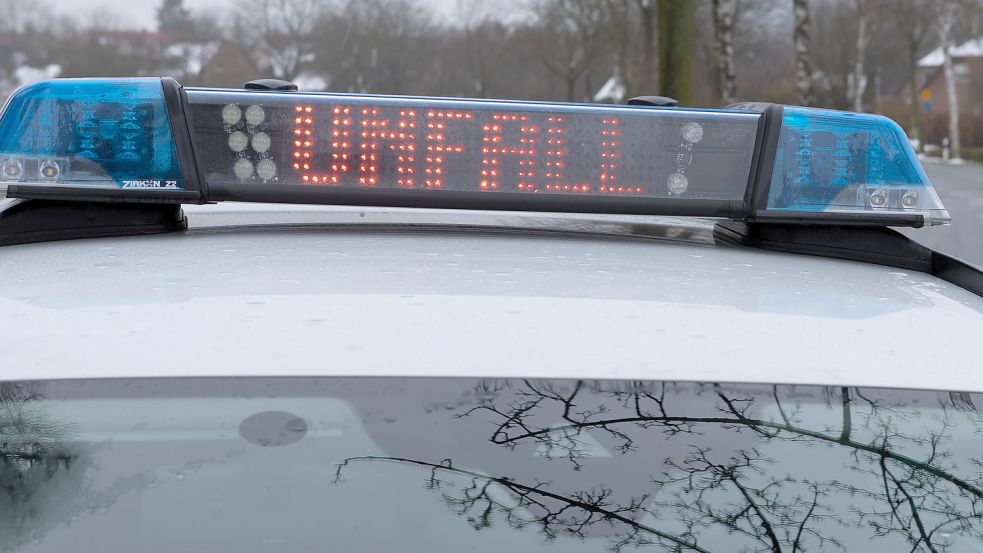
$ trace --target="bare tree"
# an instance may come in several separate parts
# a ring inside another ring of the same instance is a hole
[[[607,44],[614,62],[614,78],[622,85],[625,94],[635,92],[634,72],[632,68],[633,56],[632,48],[634,33],[633,23],[634,19],[632,9],[631,0],[604,0],[602,4],[605,24],[601,30],[601,38]],[[625,98],[615,98],[617,102]]]
[[[511,38],[511,28],[490,13],[486,4],[478,0],[459,0],[458,5],[459,18],[461,22],[464,42],[462,49],[465,56],[464,69],[469,78],[471,86],[470,91],[475,97],[484,98],[489,97],[489,90],[493,83],[501,77],[501,61]]]
[[[182,0],[163,0],[157,9],[156,14],[159,32],[182,34],[193,24],[190,11],[187,9]]]
[[[596,51],[599,35],[604,24],[604,11],[599,3],[593,0],[546,0],[539,5],[540,22],[537,31],[539,39],[536,43],[536,52],[540,61],[546,69],[563,80],[565,87],[567,101],[576,101],[576,83],[588,69]]]
[[[961,12],[959,3],[952,1],[940,2],[937,19],[939,38],[943,55],[943,67],[948,107],[948,118],[949,126],[948,133],[950,141],[951,155],[952,160],[961,160],[960,117],[955,71],[951,52],[955,45],[955,27]]]
[[[717,92],[724,105],[734,103],[736,96],[736,74],[734,57],[733,32],[737,0],[712,0],[712,8],[714,27],[715,56]]]
[[[637,92],[644,94],[652,94],[661,84],[658,79],[660,68],[658,64],[659,58],[659,48],[657,26],[658,0],[636,0],[641,31],[640,43],[638,48],[640,61],[636,80]]]
[[[658,0],[603,0],[604,22],[603,35],[615,59],[616,75],[624,87],[626,96],[648,95],[655,94],[658,90],[659,81]]]
[[[814,105],[815,101],[813,86],[814,72],[811,53],[810,30],[810,14],[808,0],[793,0],[794,24],[795,74],[796,87],[799,104],[805,106]]]
[[[857,34],[851,85],[849,89],[854,111],[860,112],[864,111],[863,101],[867,86],[867,78],[865,70],[865,61],[868,47],[872,35],[869,28],[871,21],[869,17],[872,5],[871,0],[855,0],[855,9],[857,25]]]
[[[253,45],[255,53],[261,66],[270,71],[273,76],[280,79],[292,80],[298,76],[302,70],[302,63],[314,61],[315,53],[313,43],[322,16],[329,5],[319,0],[245,0],[240,4],[239,17],[236,32]]]
[[[351,92],[414,93],[434,93],[429,85],[431,81],[438,81],[432,70],[440,62],[441,48],[433,48],[436,27],[432,13],[408,0],[349,0],[344,11],[348,28],[345,39],[339,50],[344,57],[344,64],[352,74]]]
[[[0,13],[4,14],[0,21],[0,34],[9,34],[23,31],[30,25],[48,21],[52,8],[46,0],[27,3],[16,0],[0,0]]]
[[[920,89],[918,61],[920,57],[931,38],[935,29],[934,22],[936,18],[934,11],[937,3],[932,0],[897,0],[893,10],[889,12],[896,23],[893,27],[902,35],[905,48],[906,67],[907,73],[906,77],[911,111],[911,133],[918,143],[919,151],[923,147],[924,139],[922,108],[919,95]]]

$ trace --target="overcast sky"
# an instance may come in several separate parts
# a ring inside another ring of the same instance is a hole
[[[121,26],[143,28],[151,30],[156,29],[156,10],[162,0],[44,0],[45,3],[53,7],[58,14],[80,13],[85,16],[97,11],[105,13],[110,13],[118,20],[112,22]],[[223,10],[227,10],[234,6],[235,0],[185,0],[185,5],[193,11],[206,11],[212,13],[219,13]],[[457,4],[457,0],[420,0],[439,8],[443,12],[449,14],[453,13]]]

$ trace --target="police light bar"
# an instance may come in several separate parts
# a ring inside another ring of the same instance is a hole
[[[764,104],[745,104],[717,110],[268,91],[184,88],[171,78],[151,79],[54,80],[23,87],[10,97],[0,117],[0,179],[8,197],[26,198],[188,203],[244,201],[695,216],[768,221],[916,226],[948,223],[949,216],[900,128],[884,117]]]

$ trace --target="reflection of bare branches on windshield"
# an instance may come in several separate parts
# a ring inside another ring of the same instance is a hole
[[[649,496],[636,497],[622,505],[612,502],[610,489],[601,488],[564,495],[550,491],[545,483],[525,484],[506,477],[491,476],[455,467],[450,459],[435,463],[405,458],[378,456],[349,457],[336,467],[335,482],[343,481],[343,471],[353,463],[386,461],[412,465],[428,469],[430,474],[425,484],[428,489],[447,489],[456,486],[451,482],[440,477],[441,473],[466,479],[460,496],[444,493],[444,501],[459,515],[469,517],[469,522],[476,529],[492,527],[495,513],[501,513],[509,525],[516,528],[535,526],[550,540],[562,534],[579,538],[587,538],[588,529],[599,524],[622,525],[628,530],[623,533],[615,533],[612,548],[617,551],[628,545],[661,544],[675,551],[710,552],[697,544],[695,539],[686,533],[674,534],[662,531],[638,521],[646,512],[643,507]],[[507,494],[495,493],[496,485],[506,490]]]
[[[860,442],[851,438],[849,416],[851,410],[848,399],[844,403],[845,423],[837,436],[793,424],[780,403],[776,404],[783,415],[781,421],[768,420],[748,415],[755,399],[731,397],[721,392],[716,394],[724,405],[716,408],[726,416],[708,416],[670,415],[666,408],[665,387],[672,384],[662,383],[659,392],[653,393],[644,382],[638,385],[646,389],[631,392],[609,391],[612,395],[630,403],[633,409],[631,415],[610,418],[599,416],[609,414],[611,409],[602,406],[591,409],[577,409],[576,400],[583,388],[583,382],[578,382],[572,391],[565,394],[554,391],[548,384],[540,387],[531,382],[526,382],[527,389],[516,393],[522,400],[503,409],[491,404],[478,405],[460,416],[468,416],[478,411],[488,411],[502,418],[490,439],[493,443],[513,447],[524,440],[532,440],[552,445],[559,430],[571,430],[600,429],[621,442],[617,449],[624,453],[634,449],[634,440],[619,427],[632,424],[642,428],[657,426],[670,435],[682,432],[693,432],[696,425],[715,424],[731,428],[739,426],[750,429],[765,438],[801,438],[839,445],[856,450],[874,454],[929,473],[938,478],[944,479],[977,498],[983,499],[983,488],[925,462],[892,450],[886,440],[882,444]],[[561,427],[536,427],[526,422],[534,409],[543,406],[545,402],[559,403],[561,407],[560,417],[568,424]],[[578,457],[575,451],[568,456],[575,461]],[[655,408],[651,410],[644,402],[651,402]]]
[[[38,392],[34,383],[0,383],[0,538],[0,552],[19,551],[25,544],[42,539],[49,531],[82,515],[106,512],[123,496],[151,488],[158,484],[158,476],[151,470],[117,478],[108,485],[95,484],[90,472],[99,451],[110,451],[114,445],[109,441],[98,443],[79,439],[79,428],[70,422],[57,419],[50,411],[50,402]],[[191,472],[217,459],[187,459],[177,470]],[[228,459],[240,453],[229,453]]]
[[[67,424],[51,420],[39,406],[37,394],[25,384],[15,383],[0,383],[0,467],[21,472],[26,471],[42,463],[71,463],[71,457],[58,450],[71,429]]]
[[[550,383],[537,384],[524,379],[524,387],[512,391],[516,398],[503,408],[497,407],[493,401],[481,401],[480,405],[463,413],[458,417],[467,417],[479,411],[487,411],[504,419],[498,426],[490,440],[494,443],[513,448],[523,439],[533,438],[547,446],[546,451],[555,451],[578,467],[584,454],[582,443],[576,438],[580,430],[595,417],[607,414],[608,410],[603,404],[596,409],[577,409],[576,400],[585,383],[578,381],[570,392],[560,392]],[[536,409],[552,402],[562,405],[562,420],[570,424],[545,428],[531,427],[527,419]],[[615,426],[622,421],[599,419],[592,425],[619,439],[618,452],[625,453],[634,450],[635,444],[629,435],[620,431]],[[555,456],[550,452],[549,457]]]
[[[980,501],[960,502],[960,498],[953,495],[951,489],[945,482],[928,473],[903,466],[891,466],[886,458],[881,458],[875,465],[853,466],[856,471],[867,474],[874,480],[881,482],[880,486],[868,489],[846,484],[837,484],[843,491],[871,499],[873,504],[885,506],[880,509],[857,513],[860,520],[867,524],[879,535],[901,534],[916,549],[923,546],[930,551],[938,551],[939,534],[943,530],[983,538],[980,527],[983,520]],[[935,458],[943,454],[938,448],[938,443],[933,443],[931,456],[927,462],[935,462]]]
[[[828,522],[830,526],[843,526],[843,519],[821,501],[829,495],[829,488],[813,482],[801,482],[789,476],[779,478],[770,476],[760,467],[771,462],[757,451],[741,451],[728,458],[716,460],[709,448],[696,448],[681,461],[669,460],[670,471],[654,482],[664,490],[649,508],[654,512],[669,511],[692,527],[695,534],[718,527],[729,533],[739,534],[759,544],[748,549],[753,551],[794,552],[806,550],[806,541],[814,542],[819,549],[824,550],[830,546],[843,549],[842,542],[832,535],[826,535],[818,530],[817,523]]]
[[[19,383],[0,383],[0,534],[5,538],[0,543],[0,550],[14,550],[41,535],[61,520],[67,519],[72,501],[87,485],[84,476],[88,461],[76,451],[70,451],[66,446],[73,432],[71,425],[53,419],[46,413],[39,395],[30,385]]]
[[[803,389],[776,386],[766,395],[760,387],[750,393],[739,387],[694,385],[681,395],[674,383],[633,383],[579,382],[568,385],[527,381],[512,393],[479,402],[461,416],[490,415],[495,426],[489,441],[514,450],[521,443],[534,443],[549,451],[560,450],[578,471],[588,453],[567,438],[591,431],[603,433],[622,455],[638,450],[643,430],[659,431],[667,440],[679,437],[698,444],[707,430],[724,431],[735,437],[750,431],[760,445],[801,444],[802,452],[817,446],[847,454],[838,462],[863,481],[817,481],[814,474],[770,476],[766,467],[775,461],[755,449],[739,451],[726,459],[713,459],[712,447],[698,447],[682,460],[667,459],[668,472],[652,480],[662,490],[651,508],[657,513],[667,509],[692,531],[736,533],[757,542],[762,550],[781,551],[840,545],[837,540],[819,529],[857,522],[873,529],[875,536],[902,536],[914,550],[944,551],[942,533],[957,531],[983,540],[983,474],[965,473],[969,467],[955,465],[947,448],[953,412],[979,427],[980,417],[969,397],[940,394],[935,419],[922,412],[872,390],[826,387],[820,397],[806,397],[806,404],[794,400]],[[866,504],[852,506],[849,513],[836,513],[826,500],[834,494],[867,498]],[[981,459],[969,459],[979,469]],[[698,402],[680,400],[697,397]]]

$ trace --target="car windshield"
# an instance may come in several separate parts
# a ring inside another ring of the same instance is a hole
[[[0,383],[0,550],[21,552],[336,551],[679,551],[718,552],[753,551],[983,551],[983,491],[981,394],[826,387],[657,382],[419,378],[239,378],[52,381]]]

